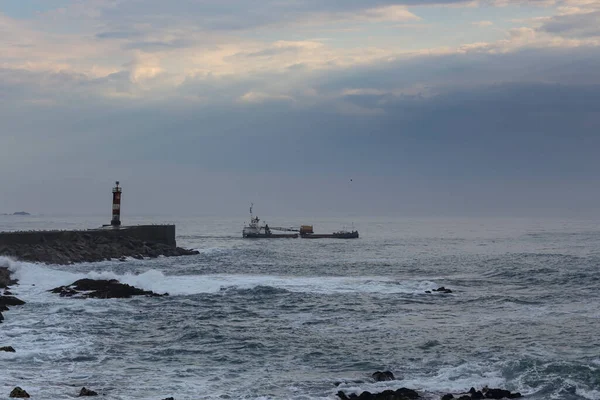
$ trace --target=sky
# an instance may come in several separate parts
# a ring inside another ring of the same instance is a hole
[[[387,215],[600,216],[600,0],[261,0],[84,0],[0,0],[0,186],[0,213],[21,210],[42,214],[110,214],[111,189],[116,179],[123,185],[123,215],[245,215],[251,202],[259,215]]]

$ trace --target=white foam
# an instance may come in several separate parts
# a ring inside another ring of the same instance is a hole
[[[250,289],[260,286],[268,286],[295,292],[326,294],[335,293],[366,293],[387,295],[392,294],[421,294],[438,286],[434,282],[423,280],[398,281],[390,278],[365,276],[357,277],[305,277],[261,275],[227,274],[193,275],[166,275],[161,271],[152,269],[140,274],[129,273],[118,274],[110,270],[93,271],[86,273],[78,273],[55,269],[50,266],[19,262],[6,259],[0,262],[7,262],[14,276],[20,283],[16,290],[21,294],[39,294],[55,287],[70,284],[76,280],[85,278],[98,279],[116,279],[123,283],[158,293],[168,293],[172,295],[190,295],[204,293],[214,293],[230,288]]]
[[[576,393],[579,395],[587,399],[594,400],[599,400],[600,398],[600,391],[596,390],[588,390],[578,387],[577,386]]]

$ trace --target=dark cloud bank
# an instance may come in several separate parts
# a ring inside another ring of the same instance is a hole
[[[480,55],[427,58],[316,76],[310,83],[325,100],[312,105],[307,101],[287,102],[274,100],[254,105],[223,101],[209,106],[180,100],[137,103],[93,98],[86,102],[63,101],[52,107],[3,100],[0,116],[4,122],[0,166],[11,173],[3,174],[0,183],[15,189],[0,195],[2,202],[16,209],[89,212],[104,207],[102,194],[116,177],[128,182],[128,195],[139,213],[156,213],[172,207],[182,213],[194,213],[200,209],[227,215],[244,209],[251,200],[276,213],[443,215],[587,215],[599,212],[600,192],[596,180],[600,165],[600,80],[593,61],[600,61],[597,49],[562,50],[535,51],[499,56]],[[401,95],[383,92],[366,95],[342,95],[343,88],[396,88],[429,81],[433,89],[428,95]],[[185,91],[208,95],[219,87],[189,81]],[[3,85],[3,90],[18,93],[20,98],[36,93],[35,87]],[[223,88],[236,95],[253,84]],[[339,113],[350,105],[349,110],[374,110],[378,112]],[[75,190],[75,195],[65,197],[63,192]],[[568,54],[570,63],[562,63]]]

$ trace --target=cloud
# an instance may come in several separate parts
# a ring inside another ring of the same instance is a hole
[[[577,38],[581,38],[600,37],[600,9],[599,11],[570,13],[570,14],[555,16],[544,22],[540,28],[542,31],[562,36]]]
[[[180,210],[193,211],[201,193],[189,184],[201,179],[213,189],[207,201],[224,211],[250,191],[275,208],[276,199],[289,208],[320,208],[310,195],[288,194],[304,184],[316,193],[328,193],[322,201],[335,206],[352,197],[356,210],[389,210],[400,207],[395,199],[402,197],[408,209],[444,209],[449,204],[460,210],[464,197],[483,202],[482,208],[506,205],[534,208],[551,197],[572,205],[582,205],[561,195],[568,187],[587,200],[597,192],[583,188],[599,167],[597,157],[600,104],[600,39],[596,36],[598,2],[593,0],[521,1],[498,2],[351,0],[342,3],[307,0],[293,2],[233,0],[229,2],[184,0],[170,4],[158,0],[112,1],[71,2],[67,7],[19,20],[0,14],[0,118],[4,125],[0,141],[0,168],[18,172],[0,177],[3,186],[24,180],[29,186],[64,192],[74,180],[90,191],[110,175],[109,186],[116,177],[152,186],[157,181],[167,181]],[[460,36],[447,21],[436,18],[441,6],[450,18],[476,5],[477,27],[496,26],[480,38],[472,28]],[[350,175],[368,180],[359,195],[326,182]],[[504,30],[489,5],[504,5],[520,23]],[[0,197],[7,205],[11,196],[39,199],[34,190],[24,186]],[[543,6],[543,16],[534,16],[529,5]],[[515,198],[505,195],[499,186],[510,188]],[[144,200],[144,188],[131,195]],[[83,207],[83,199],[65,208]],[[539,194],[529,188],[533,182],[539,185]],[[158,209],[163,198],[146,209]],[[261,186],[259,192],[245,181]]]
[[[107,32],[102,32],[95,34],[96,38],[101,39],[128,39],[138,37],[142,35],[142,33],[141,32],[131,31],[115,31],[109,32],[111,31]]]
[[[294,99],[290,96],[285,95],[269,94],[261,92],[255,92],[251,91],[246,93],[239,97],[239,100],[244,103],[264,103],[268,101],[293,101]]]

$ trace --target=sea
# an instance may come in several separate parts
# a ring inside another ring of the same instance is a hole
[[[34,264],[0,257],[0,265],[8,266],[21,283],[10,290],[27,303],[4,313],[5,321],[0,326],[0,346],[14,346],[16,353],[0,352],[0,399],[6,399],[15,385],[23,388],[35,399],[73,399],[83,386],[98,392],[102,399],[309,399],[334,400],[339,390],[349,394],[405,387],[417,390],[426,400],[485,386],[517,391],[531,399],[600,399],[600,223],[599,219],[357,217],[350,221],[335,218],[267,220],[271,226],[314,225],[315,232],[331,232],[353,223],[361,238],[352,240],[244,239],[240,236],[246,216],[233,217],[132,218],[123,223],[176,223],[178,246],[197,249],[201,254],[183,257],[87,263],[65,266]],[[82,278],[111,279],[170,296],[123,299],[64,299],[48,290]],[[87,229],[106,223],[106,217],[0,216],[0,230]],[[394,373],[395,381],[373,382],[371,373],[388,370]],[[425,292],[444,286],[453,293]]]

